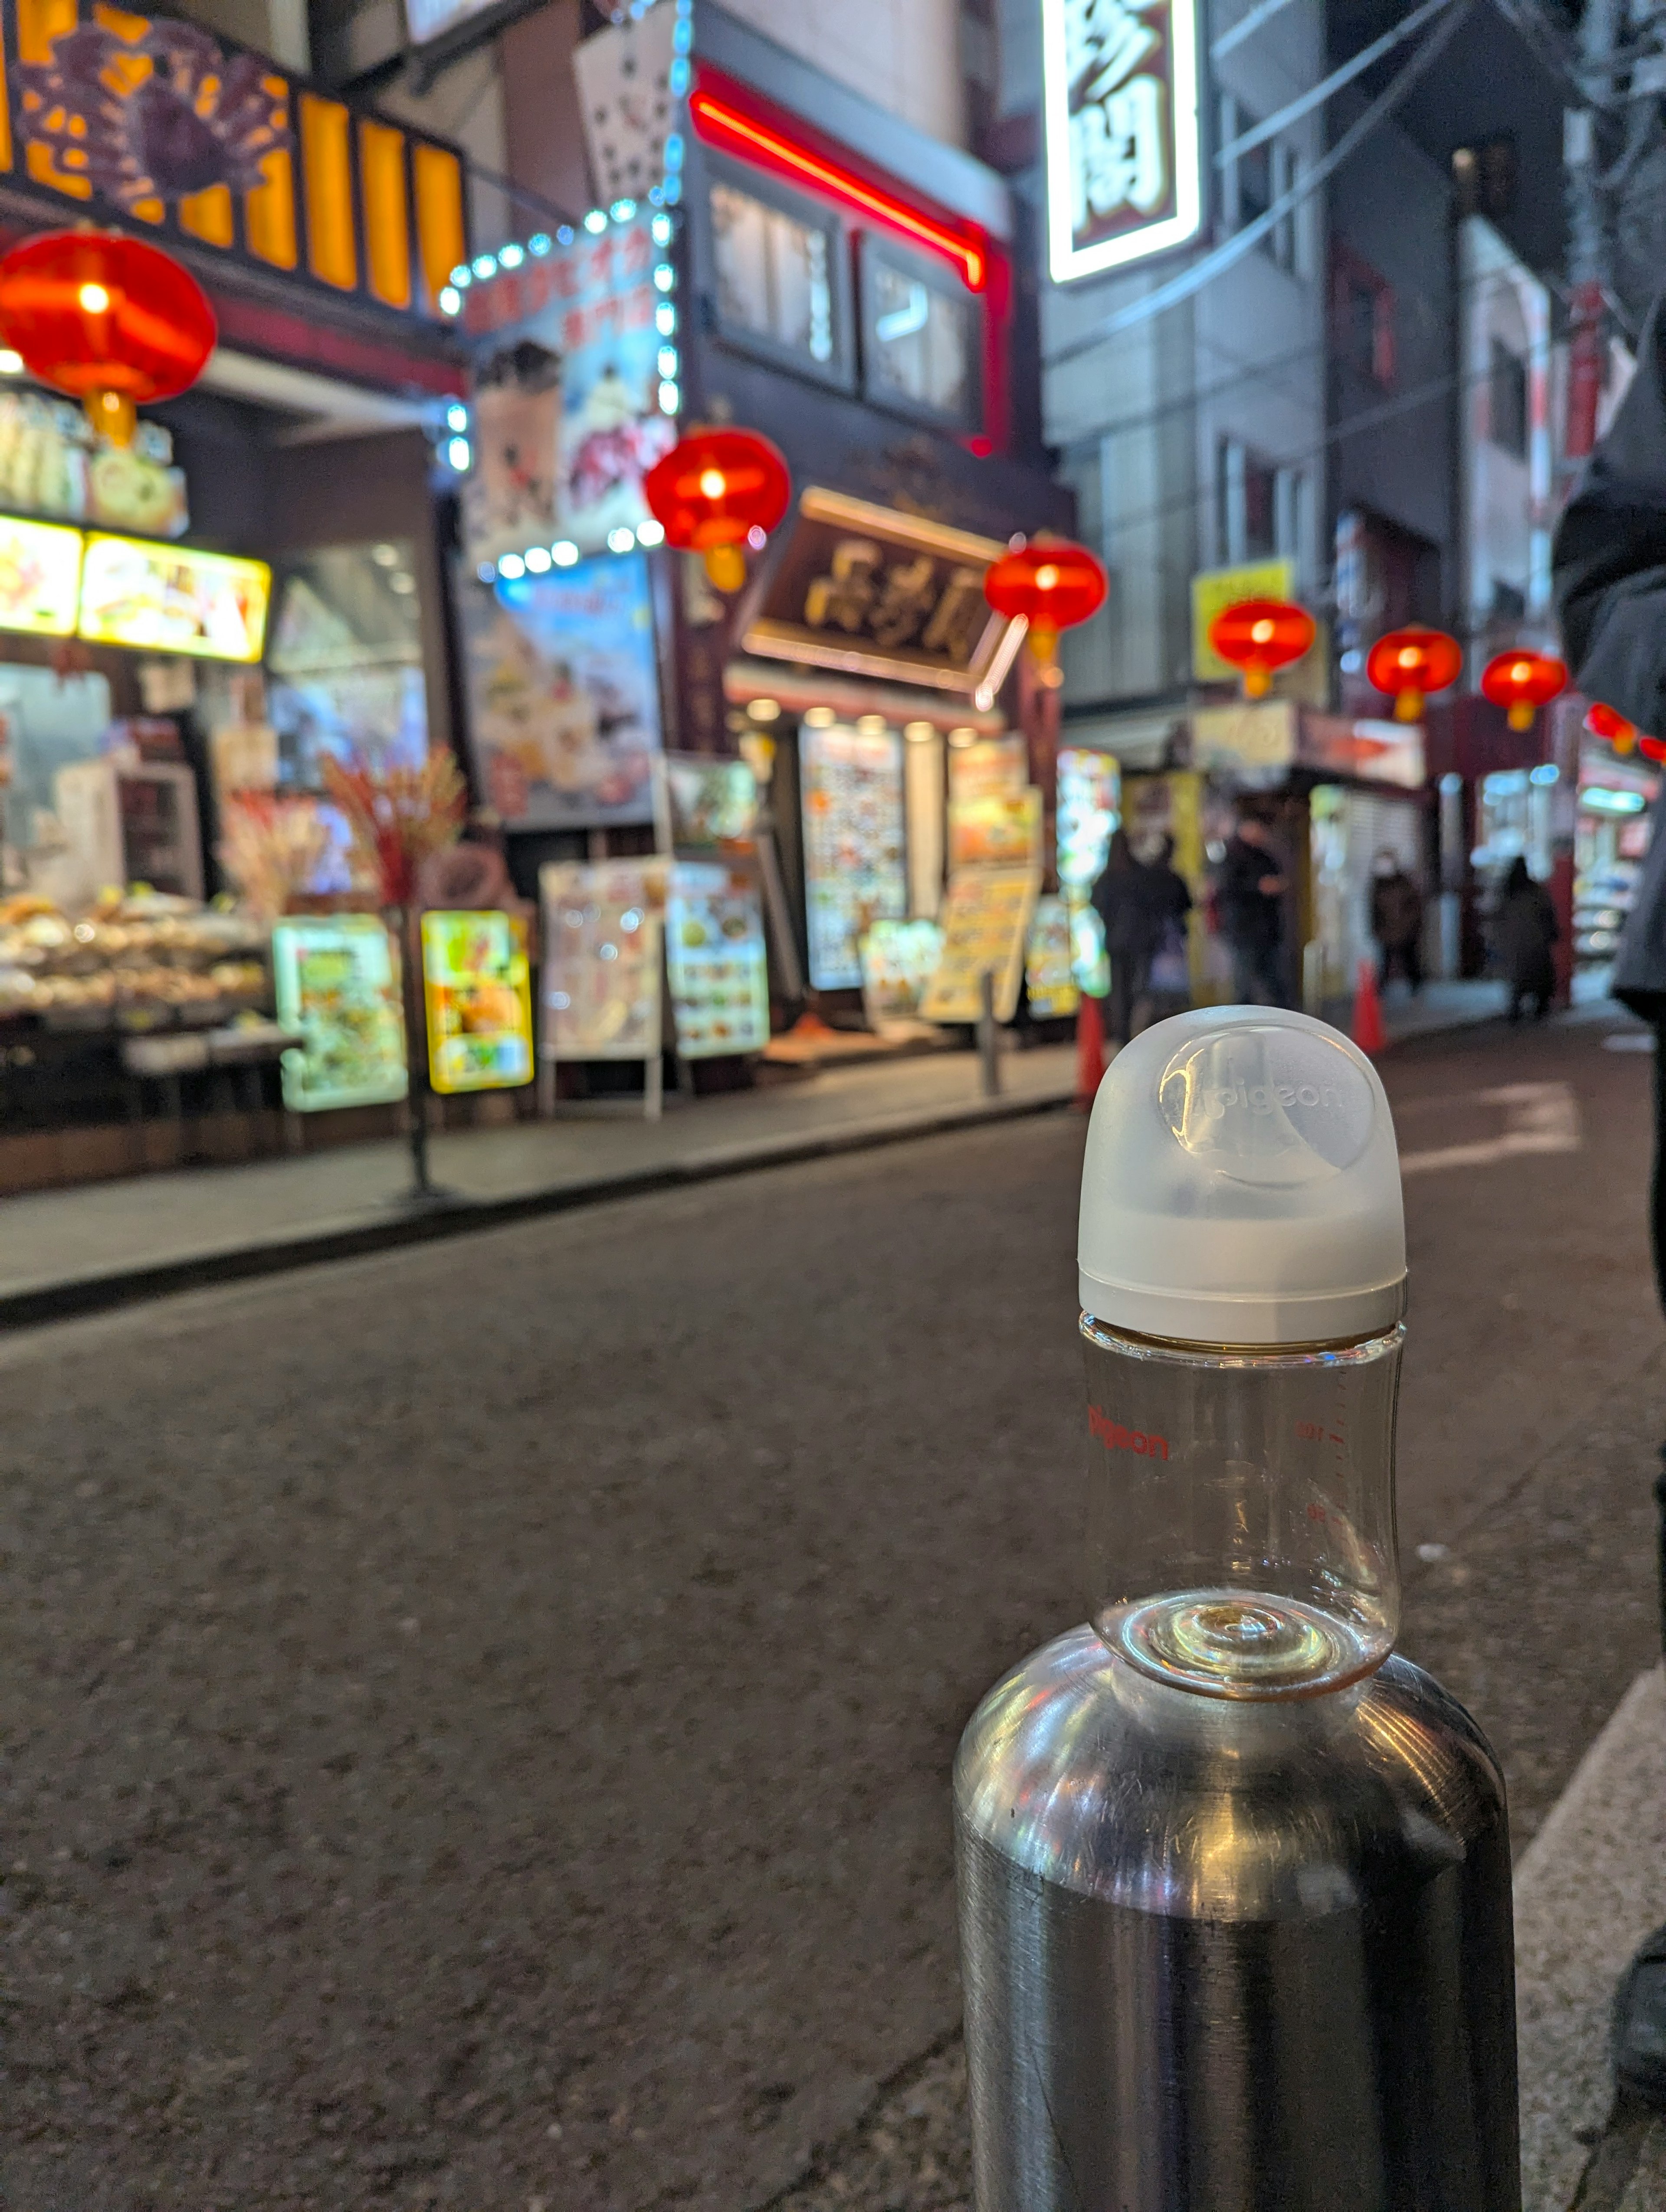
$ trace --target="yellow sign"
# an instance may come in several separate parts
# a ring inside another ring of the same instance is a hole
[[[82,563],[82,533],[72,529],[0,517],[0,629],[64,636],[73,633]]]
[[[1230,606],[1250,599],[1292,599],[1295,592],[1294,562],[1288,557],[1197,573],[1192,579],[1193,676],[1201,682],[1235,681],[1240,672],[1213,651],[1208,643],[1209,624]]]

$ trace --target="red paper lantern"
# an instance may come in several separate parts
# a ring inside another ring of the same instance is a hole
[[[1650,757],[1660,757],[1659,753],[1649,750],[1659,741],[1643,737],[1635,726],[1616,710],[1602,702],[1591,703],[1584,717],[1584,727],[1591,734],[1608,743],[1617,753],[1624,756],[1641,748]]]
[[[1462,650],[1455,638],[1435,629],[1413,625],[1387,634],[1372,647],[1367,660],[1367,676],[1374,688],[1394,696],[1394,718],[1408,722],[1420,719],[1426,693],[1445,690],[1457,679],[1462,666]]]
[[[91,228],[51,234],[26,241],[0,259],[0,340],[19,355],[29,374],[52,388],[81,399],[94,428],[121,446],[131,442],[138,405],[177,396],[195,383],[207,362],[218,335],[213,311],[197,281],[167,254],[141,240]]]
[[[784,458],[769,440],[747,429],[696,429],[683,438],[645,477],[642,486],[650,509],[665,530],[666,543],[676,549],[702,552],[713,586],[727,593],[738,591],[745,581],[745,545],[762,546],[764,534],[779,525],[791,497],[791,481]]]
[[[1088,620],[1105,601],[1109,586],[1105,571],[1091,553],[1079,544],[1043,536],[1008,552],[989,568],[984,578],[985,597],[994,611],[1011,619],[1023,617],[1029,625],[1028,644],[1045,671],[1055,667],[1059,632]]]
[[[1529,648],[1499,654],[1488,664],[1481,678],[1481,691],[1493,704],[1506,708],[1511,728],[1523,732],[1531,727],[1536,710],[1560,695],[1567,687],[1567,666],[1560,659]]]
[[[1214,617],[1208,628],[1208,642],[1219,657],[1242,670],[1244,696],[1254,700],[1268,691],[1274,672],[1301,659],[1311,648],[1316,632],[1313,619],[1299,605],[1274,599],[1254,599],[1233,604]]]

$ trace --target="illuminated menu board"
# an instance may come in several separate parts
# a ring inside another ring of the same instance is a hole
[[[71,635],[76,629],[83,537],[78,530],[0,516],[0,629],[63,636]]]
[[[528,963],[522,928],[503,911],[428,911],[422,916],[421,931],[430,1071],[434,1089],[443,1094],[526,1085],[532,1077],[532,1042]]]
[[[88,536],[81,576],[79,635],[91,641],[237,662],[257,662],[262,653],[271,572],[264,562],[94,533]]]

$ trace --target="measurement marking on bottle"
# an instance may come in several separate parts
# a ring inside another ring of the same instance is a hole
[[[1128,1450],[1137,1455],[1159,1458],[1166,1462],[1169,1456],[1168,1443],[1163,1437],[1132,1430],[1116,1421],[1097,1407],[1089,1407],[1090,1431],[1109,1449]]]

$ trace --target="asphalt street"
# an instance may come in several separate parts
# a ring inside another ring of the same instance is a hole
[[[1075,1326],[1073,1228],[1083,1123],[1066,1113],[635,1200],[0,1340],[0,2202],[12,2212],[350,2212],[381,2204],[503,2212],[751,2212],[834,2168],[890,2084],[952,2039],[958,2021],[946,1778],[958,1732],[982,1690],[1024,1650],[1079,1618],[1083,1398]],[[1649,1489],[1666,1419],[1666,1350],[1644,1238],[1650,1060],[1603,1042],[1619,1017],[1404,1046],[1383,1063],[1408,1166],[1414,1304],[1400,1437],[1408,1647],[1471,1704],[1505,1759],[1518,1843],[1529,1835],[1655,1642]],[[935,2195],[842,2196],[862,2211],[957,2201],[950,2171]]]

